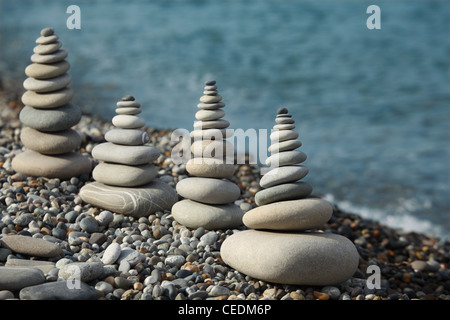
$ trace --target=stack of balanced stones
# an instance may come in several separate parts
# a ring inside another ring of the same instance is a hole
[[[32,63],[24,70],[28,77],[23,84],[26,91],[22,97],[22,101],[25,105],[19,116],[23,126],[20,137],[27,150],[14,158],[12,164],[14,170],[29,176],[67,179],[91,171],[91,161],[79,153],[73,151],[79,148],[82,139],[76,130],[70,129],[80,121],[82,115],[79,108],[70,103],[74,92],[68,87],[71,82],[71,77],[67,72],[71,66],[65,59],[69,53],[61,48],[62,44],[52,28],[46,28],[41,31],[41,36],[35,41],[38,45],[33,48],[34,53],[31,57]]]
[[[299,285],[330,285],[342,283],[351,277],[358,267],[359,255],[351,240],[339,235],[311,230],[322,227],[332,216],[333,208],[327,201],[309,196],[312,191],[311,186],[299,180],[307,175],[309,169],[299,164],[306,160],[306,154],[295,149],[301,146],[301,142],[297,140],[298,134],[294,129],[294,121],[286,108],[279,108],[276,120],[277,124],[273,128],[269,150],[271,155],[265,163],[273,168],[261,178],[260,184],[263,189],[255,195],[255,201],[258,207],[248,211],[243,218],[243,222],[250,230],[238,232],[227,238],[223,243],[220,250],[223,261],[237,270],[254,278],[276,283]]]
[[[199,110],[194,117],[199,121],[194,123],[194,129],[191,133],[192,142],[191,151],[194,157],[186,163],[186,169],[190,176],[178,182],[176,187],[177,193],[185,199],[175,204],[172,209],[172,215],[179,223],[191,228],[203,227],[207,229],[223,229],[236,227],[242,225],[243,211],[233,202],[240,197],[240,190],[238,186],[227,179],[233,175],[235,169],[234,160],[234,147],[225,139],[232,136],[232,130],[227,130],[230,124],[227,120],[223,119],[225,113],[223,109],[225,105],[222,101],[222,97],[219,95],[215,81],[210,81],[205,83],[203,95],[200,99]]]
[[[126,96],[117,103],[116,116],[111,120],[115,128],[105,134],[105,142],[93,147],[92,156],[100,162],[94,169],[92,175],[95,181],[82,187],[80,191],[81,198],[88,203],[115,212],[136,217],[146,216],[157,211],[169,210],[178,199],[178,196],[173,188],[156,178],[158,173],[157,168],[152,164],[160,155],[159,149],[153,146],[147,145],[150,140],[149,136],[143,129],[145,121],[137,115],[141,112],[141,105],[131,96]]]

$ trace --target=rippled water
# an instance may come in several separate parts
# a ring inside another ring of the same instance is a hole
[[[233,128],[271,129],[277,107],[286,106],[295,118],[310,172],[306,179],[314,186],[316,193],[324,194],[344,208],[396,227],[446,237],[450,230],[449,174],[449,101],[449,1],[377,1],[381,11],[381,30],[369,30],[366,26],[368,1],[76,1],[81,10],[81,30],[67,30],[66,25],[68,1],[21,1],[1,0],[0,5],[0,70],[3,76],[25,79],[24,72],[40,29],[49,26],[54,27],[69,54],[76,103],[87,113],[99,114],[109,119],[113,116],[115,102],[126,94],[133,94],[142,104],[147,125],[160,128],[192,128],[196,106],[206,80],[215,79],[226,104],[226,118]]]

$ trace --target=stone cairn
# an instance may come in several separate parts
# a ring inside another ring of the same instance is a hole
[[[205,82],[204,95],[200,98],[199,111],[194,115],[198,121],[194,123],[194,129],[191,133],[191,137],[194,141],[191,146],[193,157],[186,164],[186,169],[190,176],[178,182],[176,187],[177,193],[185,199],[175,204],[172,209],[172,215],[179,223],[190,228],[204,227],[206,229],[223,229],[236,227],[242,224],[243,211],[233,203],[241,196],[239,187],[227,179],[232,176],[235,170],[233,145],[224,139],[232,136],[232,130],[227,130],[230,124],[227,120],[221,118],[226,114],[223,110],[224,104],[217,90],[216,81]]]
[[[352,276],[358,267],[359,255],[354,245],[349,239],[336,234],[324,232],[315,232],[311,229],[319,228],[331,218],[333,211],[331,204],[324,200],[310,196],[313,187],[300,180],[307,175],[309,169],[299,164],[306,160],[306,154],[295,149],[301,146],[295,127],[294,121],[286,108],[279,108],[271,137],[270,156],[265,163],[273,168],[260,179],[260,186],[264,189],[255,194],[255,201],[258,207],[248,211],[243,218],[243,223],[250,229],[233,234],[224,241],[221,247],[221,256],[224,262],[239,271],[257,279],[282,284],[323,286],[342,283]]]
[[[25,73],[28,77],[23,84],[26,91],[21,98],[25,106],[21,111],[19,117],[23,125],[20,137],[22,142],[27,150],[13,158],[12,165],[14,170],[29,176],[66,179],[86,173],[91,173],[91,161],[79,153],[73,151],[79,148],[81,141],[80,134],[71,128],[79,122],[82,114],[79,108],[70,103],[74,92],[68,87],[71,82],[71,77],[67,72],[71,66],[65,59],[69,53],[61,48],[62,44],[52,28],[46,28],[41,31],[41,36],[36,40],[37,46],[33,48],[34,53],[31,57],[32,63],[25,69]]]
[[[146,216],[158,211],[169,210],[178,199],[178,196],[173,188],[157,179],[158,170],[151,162],[155,161],[160,155],[159,148],[145,144],[150,141],[149,135],[142,129],[145,125],[145,121],[137,115],[141,112],[141,105],[131,96],[125,96],[121,101],[117,102],[116,116],[111,120],[115,128],[109,131],[105,135],[106,142],[99,144],[92,149],[92,156],[100,162],[94,169],[92,175],[96,181],[81,187],[80,196],[85,202],[115,212],[136,217]]]

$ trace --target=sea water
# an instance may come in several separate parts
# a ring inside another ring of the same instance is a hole
[[[293,116],[303,145],[300,149],[309,156],[305,164],[311,171],[305,179],[314,186],[314,192],[325,196],[343,209],[374,219],[393,227],[447,238],[450,230],[449,174],[449,105],[449,1],[378,1],[380,30],[367,28],[369,1],[26,1],[0,0],[0,76],[22,80],[40,30],[48,26],[53,27],[68,51],[76,103],[85,113],[97,114],[109,121],[114,114],[115,102],[127,94],[134,95],[141,104],[147,125],[158,128],[185,128],[191,131],[198,101],[205,81],[215,79],[226,106],[226,117],[234,128],[271,130],[278,107],[285,106]],[[80,7],[80,29],[68,29],[67,22],[71,14],[65,11],[72,3]]]

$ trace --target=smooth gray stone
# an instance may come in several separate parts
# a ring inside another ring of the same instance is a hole
[[[225,116],[225,112],[224,111],[220,109],[215,109],[217,110],[199,110],[195,115],[196,120],[205,121],[217,120]]]
[[[119,243],[115,242],[113,242],[107,247],[103,254],[102,261],[105,265],[111,264],[115,263],[118,258],[119,258],[121,251],[121,247]]]
[[[222,102],[219,102],[215,103],[201,103],[196,106],[200,109],[212,110],[219,109],[225,107],[225,104]]]
[[[236,166],[233,164],[219,163],[215,163],[214,159],[197,158],[199,159],[194,158],[189,160],[186,164],[186,169],[189,174],[193,176],[201,177],[216,178],[226,178],[231,177],[236,169]]]
[[[234,130],[230,129],[206,129],[204,130],[194,130],[190,132],[190,135],[192,139],[199,140],[197,139],[210,140],[214,139],[217,140],[222,140],[233,136],[234,132]]]
[[[32,260],[23,259],[9,258],[5,264],[5,266],[12,267],[14,266],[19,267],[27,267],[40,269],[44,274],[46,274],[55,267],[55,263],[50,261]]]
[[[288,151],[274,154],[267,158],[266,161],[266,165],[267,165],[273,168],[292,165],[298,164],[303,162],[307,159],[307,155],[304,153],[300,151],[296,150],[291,150],[293,151]]]
[[[108,131],[105,135],[105,140],[112,143],[124,145],[140,145],[148,143],[150,141],[150,137],[145,131],[133,129],[113,129]]]
[[[55,108],[60,107],[70,102],[74,94],[72,89],[67,87],[56,91],[43,93],[39,93],[29,90],[25,92],[22,96],[22,102],[26,105],[34,108],[45,109],[51,109]]]
[[[302,145],[301,141],[295,140],[286,140],[288,141],[284,141],[277,143],[275,143],[270,146],[269,145],[268,151],[273,154],[278,153],[285,151],[291,151],[301,146]]]
[[[138,165],[147,164],[151,162],[156,160],[160,154],[159,149],[155,147],[147,145],[137,146],[129,146],[114,144],[110,142],[105,142],[107,143],[102,143],[94,147],[91,154],[95,159],[103,161],[116,163],[128,165]]]
[[[83,282],[78,282],[70,280],[68,281],[60,281],[44,283],[42,284],[24,288],[19,293],[20,299],[27,300],[96,300],[101,296],[100,292]]]
[[[54,42],[46,44],[39,44],[33,48],[33,52],[37,54],[45,55],[46,54],[50,54],[55,52],[61,48],[62,44],[61,42],[57,41],[55,42]]]
[[[176,190],[182,197],[208,204],[225,204],[233,202],[240,197],[240,188],[231,181],[213,178],[195,177],[188,177],[178,182],[176,186]]]
[[[312,232],[294,233],[261,231],[255,230],[247,230],[236,233],[229,237],[222,243],[220,251],[221,257],[226,264],[239,271],[251,277],[265,281],[283,284],[316,286],[337,285],[349,279],[356,272],[359,262],[359,255],[353,243],[345,237],[332,233]]]
[[[229,127],[230,123],[226,120],[222,120],[224,119],[220,120],[200,121],[198,121],[194,122],[194,126],[193,126],[195,130],[217,129],[224,129]]]
[[[272,127],[274,128],[272,129],[277,130],[291,130],[295,128],[296,127],[295,124],[278,124]]]
[[[25,147],[27,148],[43,154],[59,154],[71,152],[79,147],[81,143],[81,137],[77,131],[70,129],[49,133],[39,131],[29,127],[23,127],[21,133],[20,138]]]
[[[59,36],[55,34],[47,36],[42,36],[38,38],[37,38],[35,42],[38,44],[47,44],[55,42],[59,40]]]
[[[34,63],[27,66],[25,70],[25,74],[29,77],[40,79],[47,79],[57,77],[62,75],[70,69],[70,64],[64,60],[62,61],[50,64]]]
[[[270,138],[272,143],[275,142],[277,143],[282,141],[291,140],[297,139],[299,135],[296,131],[292,130],[282,130],[280,131],[275,131],[271,133]]]
[[[247,211],[243,218],[243,222],[248,228],[255,229],[283,230],[290,231],[299,231],[322,227],[331,217],[333,212],[331,204],[324,200],[313,198],[306,198],[308,199],[293,200],[277,202],[260,206]]]
[[[79,108],[69,103],[60,107],[52,109],[38,109],[26,106],[22,109],[19,116],[20,120],[24,125],[40,131],[49,132],[62,131],[70,128],[75,125],[80,121],[82,114]]]
[[[116,108],[115,112],[119,115],[136,115],[141,113],[143,111],[139,108],[132,107],[126,108],[127,107],[122,107],[120,108]]]
[[[103,264],[100,262],[74,262],[72,263],[66,264],[60,267],[58,275],[61,278],[65,280],[78,279],[83,282],[89,282],[98,278],[103,275]]]
[[[267,188],[284,183],[293,182],[301,179],[307,175],[309,171],[307,167],[300,165],[296,166],[287,166],[276,168],[274,168],[265,174],[260,180],[260,186],[263,188]]]
[[[77,152],[72,152],[56,155],[47,155],[41,154],[32,150],[27,150],[19,154],[13,158],[12,165],[13,169],[17,172],[19,172],[28,176],[38,177],[57,178],[64,180],[79,176],[84,173],[89,173],[92,167],[91,160]]]
[[[53,257],[57,256],[62,253],[62,249],[59,245],[42,239],[25,236],[17,235],[8,235],[0,239],[0,243],[3,248],[7,248],[15,252],[31,256],[42,257]]]
[[[133,188],[109,186],[98,182],[89,183],[82,187],[80,191],[80,196],[84,201],[93,205],[113,212],[136,217],[140,217],[147,216],[157,211],[169,210],[178,199],[178,195],[173,188],[157,179],[148,184],[143,186]]]
[[[300,199],[306,197],[310,195],[312,191],[312,186],[305,182],[297,182],[295,183],[288,183],[275,186],[262,190],[256,193],[255,198],[255,203],[259,206],[274,202],[288,200]]]
[[[177,222],[189,228],[196,229],[202,227],[209,230],[220,229],[229,229],[238,227],[242,225],[242,217],[244,213],[239,207],[233,204],[219,205],[210,205],[186,199],[175,203],[171,211],[174,218]]]
[[[30,90],[35,92],[42,93],[56,91],[68,86],[71,82],[71,76],[66,73],[58,77],[49,79],[41,80],[29,77],[23,82],[23,85],[26,90]]]
[[[200,102],[204,103],[205,104],[214,104],[220,102],[222,100],[222,96],[221,96],[218,94],[214,95],[205,95],[201,97],[200,98]]]
[[[61,49],[51,54],[43,55],[37,54],[33,54],[31,57],[31,61],[35,63],[44,64],[51,64],[63,61],[68,55],[68,51],[64,49]]]
[[[141,128],[145,126],[145,120],[137,116],[133,115],[126,115],[120,114],[115,116],[114,116],[112,120],[113,125],[119,128],[126,129],[134,129]]]
[[[25,287],[37,285],[45,282],[45,276],[42,270],[36,268],[20,267],[11,267],[0,267],[0,290],[19,290]]]
[[[293,124],[295,123],[294,119],[286,117],[277,117],[275,120],[276,123],[279,124]]]
[[[147,164],[136,166],[132,166],[102,162],[95,167],[92,173],[93,178],[98,182],[109,185],[127,187],[137,187],[149,183],[154,180],[158,173],[158,169],[152,164]]]

